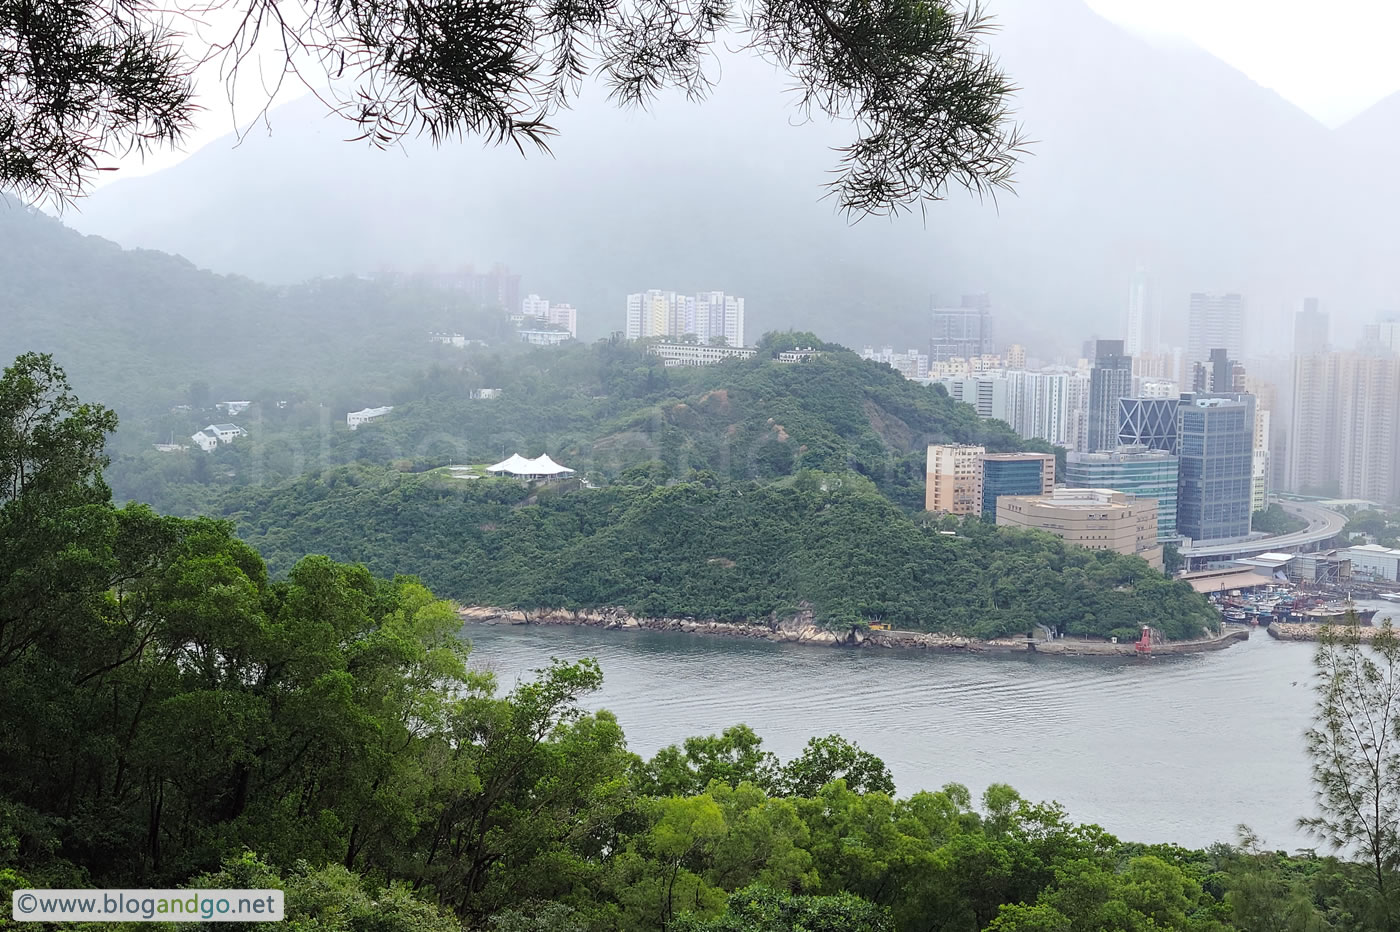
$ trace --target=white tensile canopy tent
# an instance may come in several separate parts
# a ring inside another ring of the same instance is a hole
[[[517,453],[497,464],[487,467],[487,471],[494,474],[511,476],[530,479],[545,479],[572,476],[576,472],[553,461],[547,454],[531,459],[526,459]]]

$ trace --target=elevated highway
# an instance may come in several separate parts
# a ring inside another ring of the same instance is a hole
[[[1306,529],[1283,534],[1227,543],[1210,544],[1183,548],[1181,554],[1192,568],[1210,562],[1255,556],[1268,552],[1299,553],[1317,549],[1340,534],[1348,521],[1345,516],[1312,503],[1288,501],[1281,501],[1284,510],[1308,522]]]

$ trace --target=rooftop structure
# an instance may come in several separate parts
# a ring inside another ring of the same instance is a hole
[[[1184,574],[1182,578],[1198,593],[1206,594],[1244,589],[1253,589],[1277,584],[1277,579],[1260,571],[1235,567],[1224,568]]]
[[[1049,495],[1031,496],[1003,496],[997,501],[996,520],[997,525],[1049,532],[1075,545],[1091,549],[1105,549],[1128,555],[1139,555],[1156,569],[1161,569],[1163,550],[1157,538],[1157,503],[1150,499],[1141,499],[1110,489],[1068,489],[1060,488]]]
[[[1350,559],[1354,576],[1393,582],[1400,581],[1400,549],[1388,548],[1374,543],[1346,548],[1340,552]]]
[[[1177,409],[1180,403],[1177,396],[1163,398],[1153,397],[1124,397],[1117,400],[1117,445],[1141,445],[1147,448],[1176,454],[1178,450],[1177,429]]]

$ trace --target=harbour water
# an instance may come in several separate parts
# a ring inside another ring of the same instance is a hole
[[[769,749],[788,759],[811,737],[839,733],[886,760],[902,794],[958,781],[979,794],[991,782],[1009,783],[1030,799],[1059,801],[1076,821],[1096,823],[1126,840],[1202,846],[1235,838],[1236,826],[1246,824],[1270,846],[1292,849],[1315,844],[1295,823],[1314,809],[1304,737],[1313,713],[1312,644],[1276,642],[1260,629],[1246,642],[1219,652],[1147,659],[969,655],[915,651],[836,649],[650,631],[611,631],[580,627],[471,625],[464,633],[474,642],[473,665],[495,671],[503,689],[550,659],[597,658],[606,683],[586,704],[616,712],[633,751],[648,756],[665,745],[742,722],[756,729]],[[1398,617],[1396,606],[1376,602]]]

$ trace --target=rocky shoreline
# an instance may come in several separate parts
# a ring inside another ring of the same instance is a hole
[[[1050,641],[1032,641],[1010,638],[985,640],[945,634],[907,631],[871,631],[855,630],[842,634],[816,625],[810,612],[802,612],[789,619],[774,619],[748,624],[689,618],[640,618],[620,609],[584,610],[523,610],[480,606],[460,607],[457,612],[464,622],[481,624],[582,626],[616,630],[641,629],[836,647],[863,647],[968,652],[1036,653],[1063,656],[1136,656],[1135,644],[1081,640],[1069,638]],[[1194,653],[1220,649],[1249,638],[1249,630],[1231,630],[1216,638],[1153,645],[1152,655]]]
[[[1267,629],[1269,635],[1275,639],[1289,641],[1317,641],[1324,626],[1316,624],[1273,622]],[[1381,626],[1358,626],[1349,627],[1341,626],[1334,628],[1339,634],[1354,634],[1363,642],[1368,642],[1379,632],[1386,629]]]

